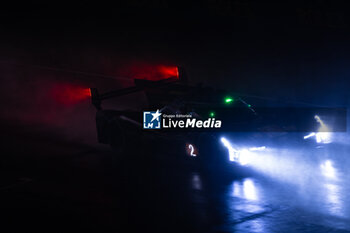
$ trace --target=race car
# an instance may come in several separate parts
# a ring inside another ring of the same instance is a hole
[[[316,112],[322,112],[326,115],[337,115],[333,112],[339,112],[344,115],[343,110],[323,108],[290,107],[286,108],[255,108],[240,96],[232,92],[199,85],[189,85],[187,74],[183,68],[178,67],[176,75],[163,79],[155,81],[139,79],[134,79],[134,86],[100,94],[96,88],[91,88],[92,104],[97,108],[96,119],[98,142],[108,144],[120,155],[136,157],[140,156],[168,158],[169,154],[176,161],[183,161],[189,164],[210,166],[225,165],[231,166],[234,164],[239,166],[249,164],[249,157],[253,157],[258,154],[272,144],[287,144],[300,143],[301,138],[297,134],[297,140],[292,141],[293,136],[288,132],[315,132],[318,126],[312,119]],[[216,128],[162,128],[146,129],[143,118],[146,113],[153,113],[156,118],[161,115],[190,115],[192,119],[205,121],[222,120],[222,127]],[[143,92],[147,98],[148,106],[141,110],[123,110],[103,109],[102,101],[126,95],[137,92]],[[305,136],[305,139],[315,136],[316,140],[325,141],[328,132],[318,132]],[[320,124],[320,119],[317,115],[316,120]],[[255,141],[256,134],[261,137]]]
[[[239,151],[235,151],[235,156],[231,157],[232,146],[228,147],[221,138],[222,132],[243,129],[251,127],[252,123],[257,120],[257,115],[252,106],[234,93],[198,85],[194,86],[189,85],[187,75],[183,68],[178,67],[178,75],[161,80],[154,81],[135,79],[134,86],[100,94],[96,88],[91,88],[92,103],[97,110],[96,117],[97,134],[99,143],[109,144],[120,155],[154,155],[165,154],[173,156],[176,160],[196,164],[215,164],[240,163]],[[143,122],[144,111],[156,110],[165,115],[191,115],[193,119],[204,120],[219,119],[225,122],[225,127],[217,129],[198,129],[194,128],[186,129],[144,129]],[[143,111],[127,111],[104,109],[102,105],[103,100],[127,95],[136,92],[142,92],[146,94],[149,106]]]

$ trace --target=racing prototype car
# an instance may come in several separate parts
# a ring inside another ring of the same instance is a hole
[[[199,164],[216,164],[240,161],[239,150],[235,151],[235,156],[228,156],[232,149],[227,143],[224,143],[220,136],[223,131],[245,129],[251,126],[253,121],[257,121],[257,114],[250,104],[246,103],[242,98],[232,93],[222,90],[206,87],[200,85],[194,86],[189,85],[187,75],[183,68],[178,67],[177,75],[169,78],[157,81],[153,81],[138,79],[134,80],[134,86],[100,94],[96,88],[91,88],[92,104],[97,108],[96,119],[98,142],[108,144],[118,153],[123,155],[130,154],[136,155],[143,154],[158,154],[164,152],[173,156],[176,160]],[[208,128],[196,129],[198,128],[152,129],[144,129],[143,120],[143,113],[150,110],[158,110],[161,114],[170,116],[189,115],[198,120],[219,119],[223,122],[223,127],[218,129]],[[103,109],[102,102],[107,99],[114,98],[127,95],[136,92],[145,92],[149,106],[143,111],[124,111],[107,109]]]

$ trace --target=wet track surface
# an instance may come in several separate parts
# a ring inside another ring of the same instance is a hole
[[[7,143],[3,145],[8,153],[3,157],[0,193],[0,201],[2,216],[1,232],[70,232],[74,231],[95,232],[105,232],[158,231],[167,232],[171,231],[228,232],[350,232],[350,196],[346,165],[342,159],[347,160],[348,147],[344,146],[340,149],[329,148],[327,152],[337,152],[337,156],[323,160],[298,160],[298,166],[287,172],[292,176],[288,177],[283,173],[278,173],[259,171],[248,176],[211,170],[212,171],[195,170],[169,160],[150,159],[142,156],[126,159],[120,159],[107,147],[72,144],[46,137],[21,137],[17,134],[9,137]],[[304,155],[314,156],[318,149],[304,149]],[[304,174],[300,171],[307,168],[313,171]]]

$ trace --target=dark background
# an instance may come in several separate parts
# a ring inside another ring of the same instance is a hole
[[[0,8],[0,64],[1,170],[0,189],[2,212],[5,217],[2,230],[9,232],[61,232],[69,229],[99,232],[121,230],[125,225],[133,229],[147,226],[152,230],[155,226],[185,229],[208,230],[207,226],[220,224],[231,211],[230,206],[223,210],[219,205],[229,200],[216,180],[204,179],[202,192],[193,191],[191,187],[196,186],[201,175],[183,172],[177,173],[160,166],[139,162],[134,166],[112,165],[113,153],[109,148],[96,146],[95,110],[86,91],[88,87],[97,87],[101,90],[109,90],[129,86],[143,69],[149,70],[159,65],[175,66],[180,65],[185,67],[193,84],[201,82],[205,85],[230,90],[244,95],[252,105],[273,106],[277,103],[283,106],[334,107],[348,107],[350,99],[348,88],[350,71],[349,8],[345,3],[338,1],[270,1],[210,0],[194,2],[159,0],[133,0],[108,3],[96,2],[92,3],[46,2],[2,4]],[[267,189],[266,193],[273,204],[277,199],[290,200],[276,216],[284,219],[280,225],[271,220],[270,228],[276,231],[287,231],[291,227],[284,222],[293,225],[296,233],[299,229],[298,221],[305,221],[305,229],[318,230],[303,217],[309,215],[289,208],[290,203],[300,203],[299,199],[294,200],[293,187],[287,187],[285,192],[275,189]],[[146,103],[142,93],[110,102],[105,105],[123,109],[141,109]],[[322,198],[310,210],[318,209],[324,202]],[[315,215],[312,222],[318,226],[319,216]],[[309,202],[314,196],[306,194],[305,203]],[[239,198],[237,206],[244,204]],[[153,167],[160,168],[154,173]],[[322,218],[328,220],[328,214]],[[346,218],[340,220],[348,223]],[[346,155],[347,148],[342,151]]]
[[[339,92],[348,75],[347,66],[348,59],[349,19],[346,5],[328,1],[295,1],[279,3],[272,1],[233,1],[229,0],[196,2],[190,3],[161,0],[149,1],[118,1],[111,4],[71,4],[57,3],[33,4],[6,6],[1,9],[1,37],[2,61],[49,66],[115,76],[120,75],[122,67],[134,62],[143,62],[184,65],[189,71],[193,82],[202,82],[221,87],[229,87],[241,92],[270,96],[306,99],[311,100],[314,95],[319,102],[326,103],[329,98],[335,98],[343,92]],[[345,97],[339,105],[348,103]]]
[[[1,90],[2,116],[12,120],[45,122],[49,118],[55,118],[54,122],[65,120],[68,116],[61,117],[57,113],[67,112],[67,106],[61,106],[52,96],[51,86],[59,90],[62,81],[66,85],[73,83],[86,87],[100,87],[106,85],[111,89],[121,86],[133,85],[126,79],[120,79],[114,82],[113,77],[135,78],[135,71],[143,67],[158,65],[182,65],[187,69],[191,82],[232,90],[243,95],[263,97],[267,98],[249,98],[255,104],[271,105],[277,100],[284,104],[296,102],[304,106],[321,107],[343,107],[349,105],[348,83],[349,69],[349,18],[347,5],[341,2],[329,1],[254,1],[210,0],[198,2],[189,2],[158,0],[150,1],[136,0],[134,1],[117,1],[112,4],[94,3],[70,3],[56,2],[46,3],[4,4],[0,11],[1,36],[0,41]],[[85,112],[87,105],[77,112]],[[136,102],[143,102],[137,97],[133,97]],[[137,107],[142,104],[131,101]],[[74,113],[69,116],[74,119]]]

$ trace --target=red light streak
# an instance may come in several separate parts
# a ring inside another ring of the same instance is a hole
[[[78,103],[91,97],[91,93],[89,88],[78,86],[77,86],[70,84],[57,84],[52,88],[51,93],[52,96],[55,101],[60,104],[67,105],[73,105]]]
[[[166,79],[174,77],[178,78],[179,76],[178,69],[176,66],[162,65],[156,65],[141,63],[134,63],[127,67],[123,67],[125,68],[119,75],[128,77],[136,79],[141,79],[155,81]]]

